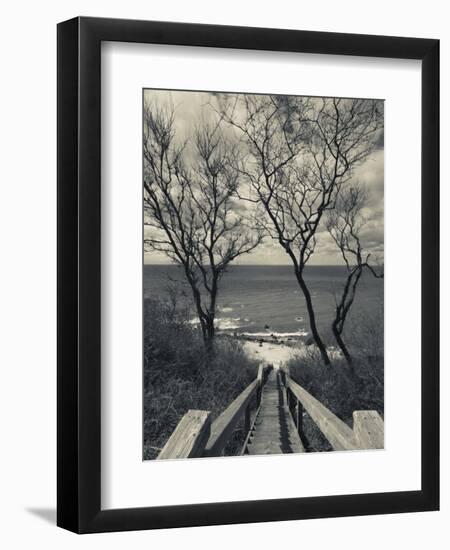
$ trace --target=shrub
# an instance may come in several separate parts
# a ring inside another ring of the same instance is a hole
[[[382,359],[384,355],[384,307],[382,303],[379,306],[371,309],[362,309],[356,312],[351,313],[345,327],[344,334],[345,339],[348,343],[352,353],[355,356],[365,358],[369,357],[378,360]]]

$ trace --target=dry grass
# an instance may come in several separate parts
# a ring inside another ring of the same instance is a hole
[[[156,457],[183,415],[190,409],[210,410],[215,419],[228,405],[251,381],[256,376],[257,364],[245,355],[239,342],[228,339],[217,339],[215,354],[211,357],[207,357],[197,330],[189,325],[187,311],[177,311],[167,303],[159,300],[146,300],[144,314],[144,459],[152,459]]]
[[[384,413],[384,372],[383,333],[382,312],[375,312],[360,314],[349,322],[346,337],[354,357],[353,373],[344,359],[335,357],[331,366],[324,366],[315,348],[311,346],[304,357],[292,359],[289,363],[290,373],[294,379],[342,420],[352,427],[352,415],[354,410],[377,410],[382,417]],[[326,451],[331,450],[329,445],[310,418],[306,415],[304,421],[304,429],[307,445],[311,451]]]

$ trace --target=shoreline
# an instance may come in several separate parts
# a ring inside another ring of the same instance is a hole
[[[284,339],[282,340],[273,335],[269,335],[263,338],[259,336],[233,334],[221,334],[221,337],[229,338],[241,342],[244,350],[248,357],[271,365],[277,370],[290,360],[295,358],[299,359],[307,353],[309,348],[314,346],[314,344],[307,344],[308,340],[301,337]],[[328,353],[334,358],[341,357],[340,351],[334,347],[329,346]]]
[[[253,336],[248,334],[242,335],[223,334],[223,337],[229,338],[241,342],[245,353],[251,358],[272,365],[275,369],[279,369],[283,364],[305,352],[306,347],[304,339],[291,337],[282,339],[269,335],[262,337],[258,335]]]
[[[284,364],[300,354],[300,349],[282,343],[268,342],[258,343],[260,342],[247,340],[243,342],[243,348],[245,352],[250,358],[255,359],[273,366],[275,369],[279,369]]]

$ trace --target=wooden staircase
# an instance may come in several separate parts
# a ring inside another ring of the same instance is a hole
[[[335,451],[366,449],[380,449],[384,447],[384,423],[377,411],[353,411],[353,429],[335,415],[306,390],[291,378],[287,366],[277,370],[270,366],[264,367],[260,365],[257,376],[230,404],[212,423],[210,411],[188,410],[166,443],[157,458],[164,459],[223,456],[227,443],[242,423],[246,437],[240,454],[245,456],[258,455],[301,453],[306,452],[300,436],[305,437],[303,430],[303,416],[308,415],[320,430]]]
[[[254,455],[298,453],[305,451],[290,411],[286,402],[286,393],[278,371],[272,370],[269,374],[261,394],[261,403],[243,448],[242,455]]]

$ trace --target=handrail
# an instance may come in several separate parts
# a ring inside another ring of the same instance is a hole
[[[213,423],[211,427],[211,434],[205,447],[204,456],[219,456],[223,451],[227,442],[251,400],[258,391],[260,383],[258,379],[255,379],[228,407]]]
[[[161,459],[209,456],[219,456],[223,451],[233,431],[243,415],[245,415],[245,431],[250,431],[250,410],[253,399],[256,395],[256,406],[259,406],[261,395],[261,389],[267,377],[267,367],[259,366],[257,376],[232,402],[211,425],[210,420],[210,412],[189,410],[182,418],[157,458]],[[184,445],[182,439],[187,439]]]
[[[208,439],[210,434],[211,420],[209,411],[193,410],[189,410],[183,417],[157,457],[158,461],[160,459],[190,458],[200,456]]]
[[[291,391],[294,396],[315,423],[332,446],[334,450],[347,450],[376,449],[383,448],[384,442],[384,423],[377,411],[353,411],[354,427],[352,429],[291,378],[288,373],[284,373],[286,388]],[[300,430],[299,421],[299,412],[297,409],[297,426]]]
[[[353,430],[346,424],[303,388],[288,376],[286,376],[286,387],[291,390],[293,394],[298,400],[332,446],[334,450],[352,450],[357,449],[357,446]]]

